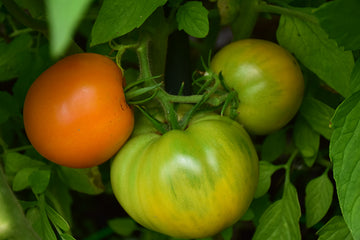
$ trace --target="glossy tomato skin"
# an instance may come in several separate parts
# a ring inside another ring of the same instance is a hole
[[[177,130],[171,130],[163,135],[150,131],[146,131],[130,139],[119,152],[116,156],[111,167],[111,182],[115,196],[121,205],[134,220],[146,227],[155,231],[178,238],[201,238],[211,236],[232,225],[246,212],[252,200],[258,181],[258,158],[253,144],[247,133],[240,124],[228,118],[217,115],[207,115],[194,118],[185,131]]]
[[[40,75],[34,82],[27,93],[23,111],[25,130],[30,141],[36,150],[47,159],[64,166],[76,168],[85,168],[99,165],[113,156],[125,142],[131,134],[134,123],[133,111],[126,103],[123,89],[124,79],[121,71],[113,61],[102,55],[91,53],[82,53],[66,57],[52,66]]]
[[[268,134],[281,128],[287,124],[294,116],[297,112],[301,104],[304,91],[304,82],[301,70],[295,58],[283,48],[276,44],[265,40],[251,39],[246,39],[231,43],[216,53],[211,62],[211,67],[214,72],[221,73],[227,86],[237,92],[240,103],[238,107],[238,115],[237,119],[249,132],[261,135]]]

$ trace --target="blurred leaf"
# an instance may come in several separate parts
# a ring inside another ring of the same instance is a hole
[[[204,6],[203,8],[202,2],[194,1],[189,1],[180,7],[176,15],[176,19],[178,23],[178,29],[183,30],[188,34],[194,37],[199,38],[203,38],[207,35],[209,31],[208,11]]]
[[[335,110],[329,106],[322,102],[316,99],[311,97],[308,97],[304,99],[302,104],[300,108],[300,112],[301,116],[305,119],[314,130],[319,133],[327,139],[330,139],[331,136],[333,131],[330,127],[331,119],[333,117]]]
[[[50,206],[47,203],[46,205],[46,211],[49,218],[52,223],[53,224],[61,229],[66,232],[70,230],[70,226],[64,218]]]
[[[277,158],[281,156],[285,149],[286,145],[286,132],[285,128],[275,132],[270,134],[271,135],[266,136],[261,148],[261,160],[266,161],[272,162],[276,160]]]
[[[223,240],[230,240],[232,239],[233,231],[233,227],[228,227],[230,228],[227,228],[221,232],[221,236],[223,237]]]
[[[93,195],[102,193],[105,188],[102,182],[101,175],[100,171],[99,171],[98,167],[89,168],[83,169],[70,168],[61,166],[59,166],[58,171],[60,177],[63,182],[68,185],[71,189],[79,192]]]
[[[124,236],[130,236],[134,231],[138,229],[137,224],[130,218],[113,218],[115,219],[110,219],[108,222],[109,227],[116,233],[119,235]]]
[[[301,236],[299,224],[299,220],[301,215],[301,211],[296,190],[294,186],[290,182],[286,182],[284,188],[284,193],[282,199],[278,200],[268,207],[261,217],[259,224],[256,229],[253,240],[261,240],[265,239],[270,240],[286,240],[290,239],[295,240],[300,240]]]
[[[234,0],[218,0],[217,3],[217,7],[219,11],[221,22],[222,25],[226,25],[232,23],[235,19],[239,13],[240,3],[240,1]]]
[[[353,93],[354,93],[360,90],[360,57],[356,62],[352,72],[350,81],[350,85],[352,92]]]
[[[47,0],[46,3],[47,10],[50,35],[50,49],[52,56],[59,57],[66,49],[70,43],[75,30],[84,14],[89,6],[93,0],[64,0],[60,1],[54,0]]]
[[[107,42],[117,37],[119,37],[141,26],[148,17],[159,7],[165,4],[167,0],[139,0],[135,1],[121,0],[114,1],[110,0],[104,0],[97,18],[92,30],[92,40],[90,46],[93,46],[98,44]]]
[[[354,239],[351,234],[342,216],[335,216],[329,220],[317,233],[319,236],[318,240],[340,240],[338,239],[345,240],[352,240]]]
[[[270,163],[266,161],[260,161],[259,164],[259,180],[257,188],[255,194],[254,198],[258,198],[264,195],[269,189],[271,185],[271,178],[272,174],[280,168],[279,166],[273,165]]]
[[[307,184],[305,192],[306,193],[305,198],[306,220],[306,226],[309,228],[317,223],[324,217],[331,205],[333,196],[334,189],[332,184],[329,179],[326,170],[326,172],[319,177],[312,180]]]
[[[314,23],[304,21],[298,18],[283,15],[282,14],[277,32],[277,39],[281,45],[291,52],[295,54],[299,61],[317,75],[322,80],[345,97],[350,95],[351,91],[350,84],[350,77],[352,69],[354,65],[354,60],[351,52],[339,48],[334,40],[329,39],[327,35],[321,27]]]
[[[37,169],[37,170],[31,173],[29,177],[29,184],[33,191],[37,194],[43,193],[46,189],[49,183],[51,174],[51,170],[49,169]]]
[[[14,97],[8,93],[3,91],[0,91],[0,124],[1,124],[5,122],[12,116],[20,116],[20,109],[19,105]]]
[[[54,232],[48,217],[46,213],[45,206],[46,205],[45,200],[41,200],[39,201],[40,207],[40,230],[39,235],[42,236],[42,239],[51,240],[57,240],[57,238]]]
[[[316,159],[319,148],[320,142],[320,136],[318,132],[314,131],[312,127],[302,118],[304,117],[299,116],[295,122],[293,138],[296,146],[299,150],[304,159],[305,162],[307,166],[311,167],[314,163]]]
[[[336,1],[331,1],[323,5],[315,11],[315,14],[318,18],[320,22],[321,27],[328,33],[329,37],[336,40],[339,46],[343,46],[346,50],[355,50],[360,49],[360,33],[357,27],[353,26],[360,26],[360,17],[359,13],[360,5],[360,0],[338,0]]]
[[[339,105],[332,120],[334,131],[330,141],[330,157],[333,162],[333,169],[337,192],[341,209],[345,220],[352,234],[355,239],[360,239],[360,187],[359,189],[360,183],[360,137],[359,139],[360,131],[360,92],[357,92],[349,98],[345,99],[343,103]]]
[[[16,152],[11,152],[6,154],[4,159],[5,165],[5,172],[10,175],[15,174],[22,169],[25,168],[37,167],[46,166],[46,164],[40,161],[35,160],[26,155],[21,154]]]
[[[77,240],[69,234],[67,233],[61,233],[60,236],[61,236],[61,240]]]
[[[30,48],[33,42],[32,37],[27,34],[23,34],[13,39],[8,45],[4,42],[0,42],[0,82],[2,81],[9,80],[18,76],[18,75],[21,70],[25,65],[24,60],[29,58],[30,54]]]

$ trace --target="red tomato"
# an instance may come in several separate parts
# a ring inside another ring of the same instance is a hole
[[[134,123],[133,111],[126,102],[123,90],[124,80],[121,70],[112,60],[102,55],[91,53],[83,53],[66,57],[52,66],[40,75],[31,86],[26,97],[23,111],[25,130],[30,141],[36,150],[46,158],[60,165],[77,168],[84,168],[98,165],[106,161],[114,155],[126,141],[132,132]]]

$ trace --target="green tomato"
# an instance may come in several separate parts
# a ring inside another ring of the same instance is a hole
[[[258,135],[268,134],[285,126],[294,116],[297,112],[301,104],[304,91],[304,82],[301,70],[296,60],[288,51],[276,44],[265,40],[249,39],[232,42],[216,53],[211,62],[211,69],[216,73],[221,73],[227,86],[238,93],[239,102],[237,120],[240,123],[250,132]]]
[[[111,183],[115,196],[126,212],[138,223],[152,230],[178,238],[201,238],[211,236],[232,225],[241,218],[248,208],[253,198],[258,183],[258,157],[250,137],[241,125],[227,117],[216,115],[199,115],[191,120],[186,130],[172,130],[162,135],[151,130],[145,131],[131,138],[122,148],[116,156],[111,166]]]

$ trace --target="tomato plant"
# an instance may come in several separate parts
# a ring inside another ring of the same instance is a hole
[[[250,138],[247,133],[240,125],[226,117],[202,114],[202,116],[195,116],[190,122],[186,130],[171,130],[162,135],[155,131],[139,134],[133,138],[120,150],[111,166],[111,182],[116,197],[127,212],[139,223],[148,228],[161,233],[180,238],[199,238],[211,236],[230,226],[240,219],[249,207],[256,189],[258,176],[258,161],[257,154]]]
[[[291,54],[281,47],[269,41],[254,39],[246,39],[237,41],[227,45],[217,53],[213,58],[211,64],[212,69],[217,73],[221,73],[224,79],[225,84],[230,88],[235,89],[238,94],[239,101],[237,119],[249,131],[256,134],[268,134],[280,129],[284,126],[294,117],[300,106],[303,97],[304,89],[304,82],[301,70],[296,60]]]
[[[42,73],[31,86],[26,96],[23,110],[25,130],[30,141],[36,150],[46,158],[58,164],[70,167],[83,168],[95,166],[104,162],[114,155],[125,142],[131,134],[134,122],[132,109],[127,105],[123,89],[124,81],[121,71],[113,61],[104,56],[91,53],[84,53],[69,56],[61,60]]]
[[[0,0],[0,239],[56,240],[61,239],[140,239],[176,240],[180,237],[203,237],[207,240],[268,239],[360,239],[360,170],[359,133],[360,105],[360,33],[357,27],[360,23],[359,0],[121,0],[43,1]],[[232,156],[242,143],[250,144],[248,140],[254,145],[258,161],[258,177],[240,166],[240,154],[223,161],[222,156]],[[211,168],[210,161],[215,159],[220,169]],[[248,174],[249,180],[245,185],[240,174]],[[247,189],[246,200],[241,198],[241,189]],[[177,197],[168,191],[172,182]],[[230,201],[220,193],[228,193],[235,201]],[[178,155],[187,153],[187,160],[179,160]],[[200,174],[194,173],[194,166],[200,166]],[[70,96],[72,92],[82,94],[79,98]],[[196,215],[202,210],[210,217]],[[190,215],[186,207],[196,208]],[[93,99],[90,92],[100,93]],[[185,167],[180,171],[174,171],[180,165]],[[40,84],[47,87],[40,91]],[[132,132],[132,121],[136,122]]]

